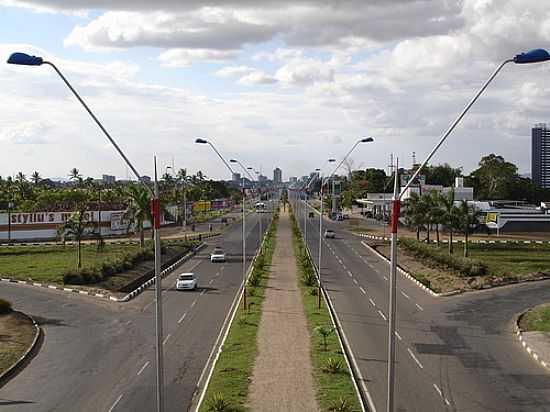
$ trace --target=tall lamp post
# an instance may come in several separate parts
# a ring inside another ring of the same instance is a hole
[[[163,377],[162,325],[162,317],[161,269],[160,230],[160,203],[158,187],[158,183],[156,177],[156,159],[155,162],[155,182],[153,191],[142,178],[136,169],[88,106],[61,72],[53,63],[47,61],[40,57],[30,55],[16,52],[11,55],[6,63],[10,64],[28,66],[40,66],[44,64],[51,66],[85,109],[113,146],[136,177],[146,188],[152,197],[151,206],[153,221],[154,234],[156,295],[156,345],[157,367],[157,411],[161,412],[164,410],[163,405],[163,388],[164,384]]]
[[[245,220],[245,178],[243,173],[242,180],[242,215],[243,227],[242,225],[243,232],[242,239],[243,257],[242,261],[243,289],[243,305],[246,310],[246,243]],[[250,178],[250,174],[240,161],[231,158],[229,162],[238,164],[242,169]]]
[[[242,181],[242,196],[243,200],[242,207],[242,233],[243,255],[242,263],[243,281],[242,287],[243,299],[243,305],[246,310],[246,253],[246,232],[245,213],[244,180],[244,175]],[[206,144],[210,145],[215,152],[220,158],[225,165],[230,171],[234,175],[235,173],[228,163],[219,152],[212,143],[205,139],[201,138],[197,138],[194,143],[202,144]],[[238,163],[235,159],[231,159],[230,162],[233,163]],[[240,163],[239,165],[244,168]]]
[[[504,60],[490,76],[458,116],[451,124],[424,161],[417,169],[413,175],[401,190],[398,189],[397,177],[398,173],[395,174],[394,193],[392,201],[391,232],[391,254],[389,296],[389,304],[388,347],[387,400],[387,412],[394,412],[394,406],[395,362],[395,323],[396,301],[396,280],[397,258],[397,231],[401,199],[412,183],[470,109],[505,65],[509,63],[524,64],[537,63],[550,60],[550,55],[545,49],[535,49],[524,53],[518,54],[513,58]]]

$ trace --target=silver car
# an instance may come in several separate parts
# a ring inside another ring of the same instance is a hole
[[[334,239],[335,237],[335,232],[332,230],[331,229],[327,229],[326,231],[325,229],[324,237],[326,238],[330,238]]]

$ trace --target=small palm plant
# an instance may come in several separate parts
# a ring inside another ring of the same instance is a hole
[[[322,325],[315,327],[316,332],[322,337],[323,341],[323,347],[326,352],[328,346],[327,342],[327,338],[334,332],[333,328]]]
[[[333,358],[334,357],[329,357],[327,361],[325,366],[323,367],[323,371],[327,373],[333,374],[337,374],[342,373],[343,369],[343,364],[341,360]]]
[[[207,406],[207,410],[213,412],[224,412],[229,411],[230,404],[229,403],[221,393],[218,393],[213,395],[211,399],[209,401]]]
[[[354,410],[352,406],[348,400],[347,399],[339,398],[339,400],[335,402],[330,406],[328,410],[332,412],[354,412]]]

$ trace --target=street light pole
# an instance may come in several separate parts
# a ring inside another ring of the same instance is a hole
[[[422,170],[430,160],[481,95],[506,64],[510,63],[523,64],[528,64],[542,62],[550,60],[550,55],[546,50],[540,49],[535,49],[528,52],[519,54],[513,58],[504,60],[495,70],[445,132],[438,142],[402,189],[399,191],[394,188],[394,194],[392,202],[392,206],[391,229],[392,229],[391,240],[390,275],[394,277],[397,267],[397,231],[401,198]],[[394,395],[395,377],[393,371],[395,360],[395,342],[391,328],[395,326],[395,299],[391,300],[393,295],[395,298],[396,282],[395,277],[389,291],[390,301],[394,303],[390,307],[388,333],[390,339],[388,351],[388,364],[387,412],[393,412],[394,406]],[[396,169],[395,179],[397,180],[398,173]]]
[[[6,63],[11,64],[29,66],[39,66],[43,64],[51,66],[59,76],[88,113],[113,146],[136,177],[140,183],[142,183],[152,196],[151,206],[153,219],[155,246],[155,276],[156,288],[161,288],[161,284],[160,261],[161,257],[160,242],[160,200],[158,196],[158,187],[156,192],[144,181],[139,173],[101,123],[77,92],[54,64],[44,60],[40,57],[32,56],[22,53],[13,53]],[[157,357],[157,412],[163,412],[163,397],[164,395],[162,355],[162,336],[157,335],[162,332],[162,315],[161,294],[157,293],[156,306],[157,315],[156,318],[157,343],[156,347]]]

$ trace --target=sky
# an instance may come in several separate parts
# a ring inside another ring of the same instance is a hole
[[[198,136],[210,140],[226,158],[234,158],[272,178],[274,167],[283,169],[283,179],[304,175],[325,164],[329,156],[340,160],[360,138],[370,136],[376,141],[358,145],[349,160],[351,168],[388,168],[391,152],[403,167],[411,167],[413,151],[418,161],[424,159],[454,119],[501,62],[531,48],[550,48],[550,11],[545,1],[533,0],[241,0],[0,0],[0,57],[5,61],[14,50],[44,57],[63,72],[141,173],[152,176],[155,154],[161,175],[169,164],[196,174],[199,169],[210,178],[228,178],[228,171],[210,147],[193,143]],[[43,177],[66,177],[74,166],[85,176],[115,175],[125,179],[129,174],[125,164],[50,66],[27,67],[0,64],[0,110],[1,176],[38,171]],[[432,160],[432,164],[448,163],[469,173],[484,155],[495,153],[518,165],[520,172],[530,172],[530,128],[536,123],[550,122],[550,62],[530,65],[507,65]]]

